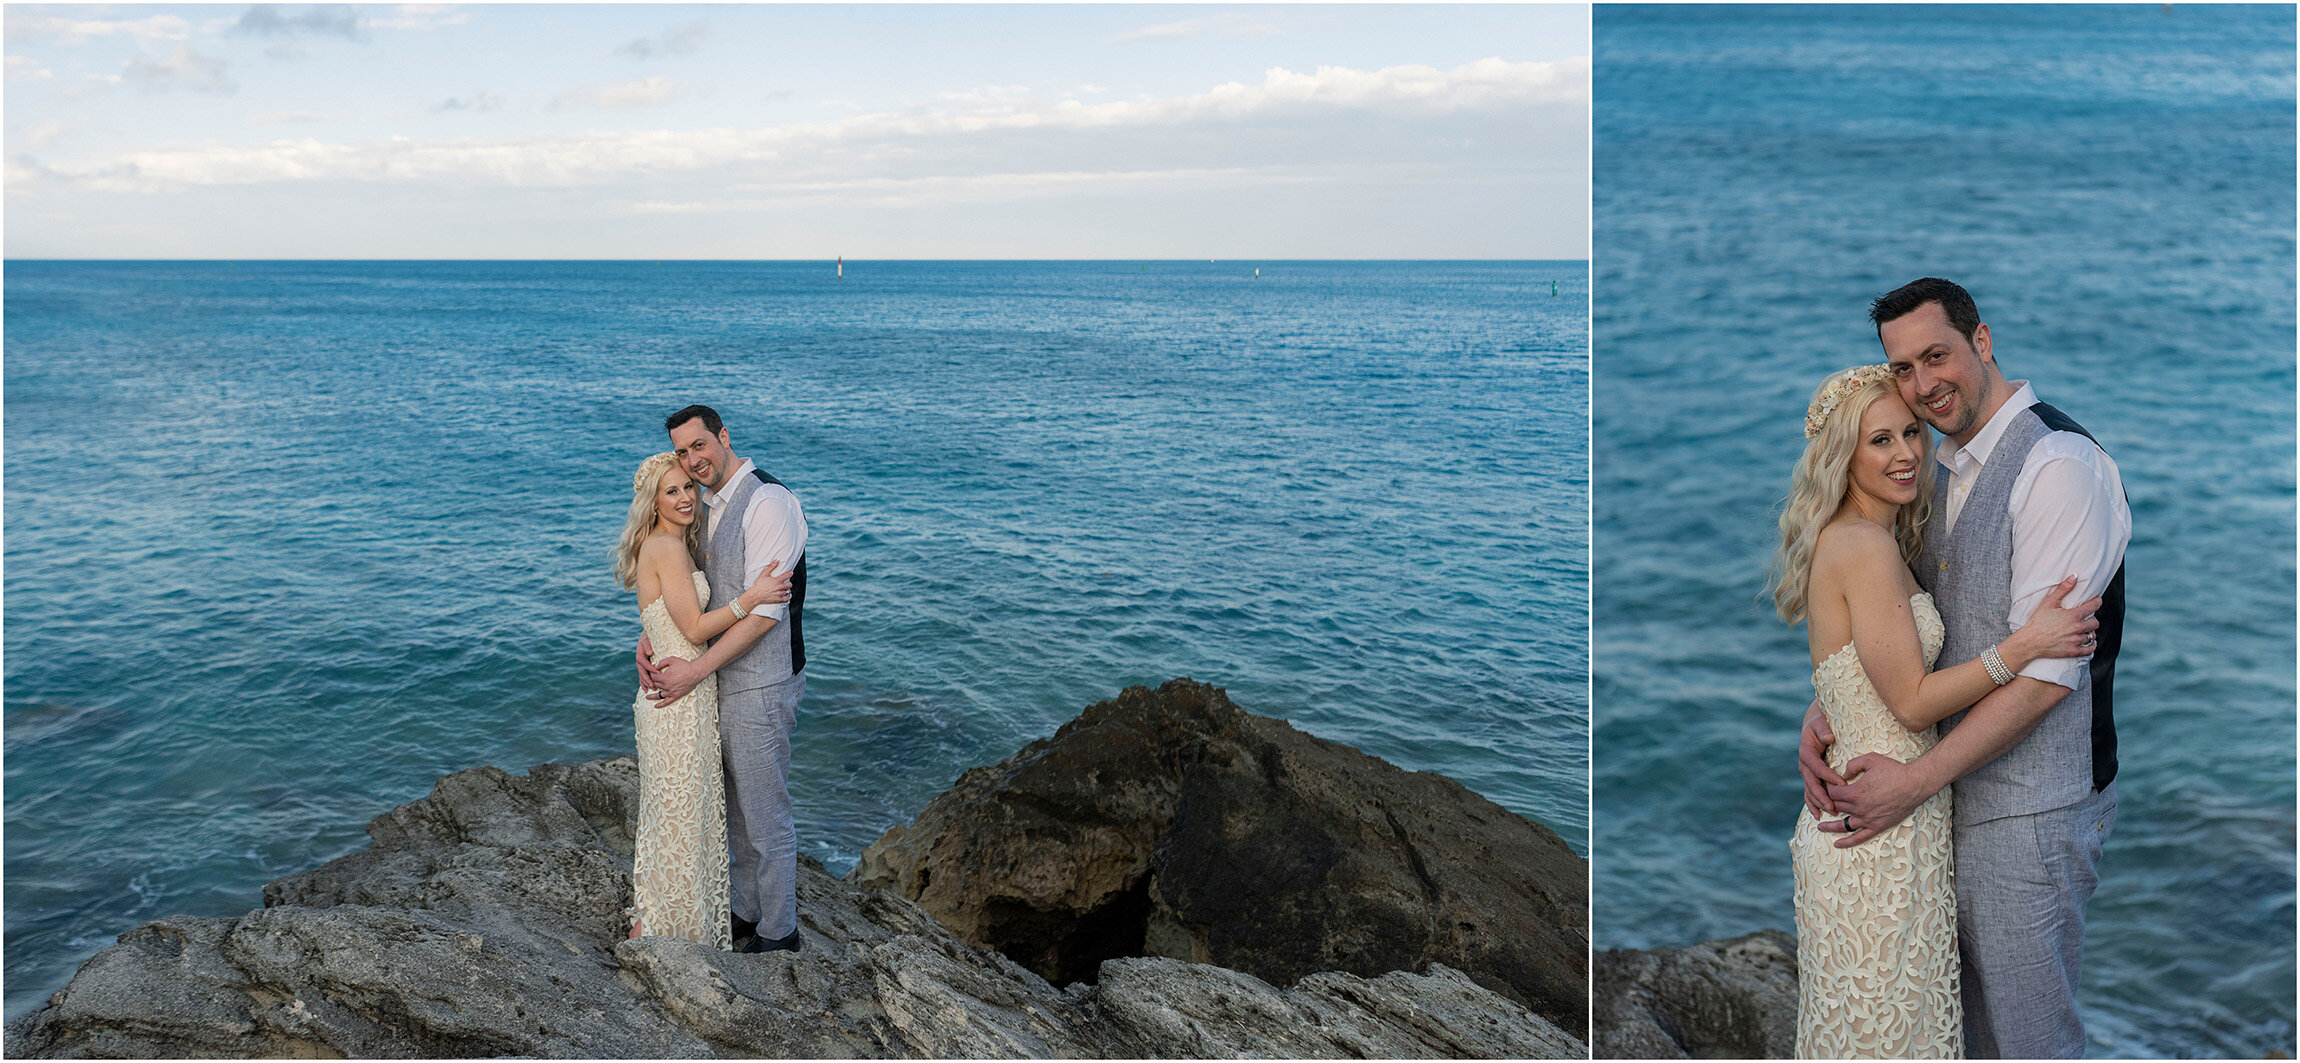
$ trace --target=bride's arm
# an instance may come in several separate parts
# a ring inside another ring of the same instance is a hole
[[[1903,561],[1891,532],[1873,525],[1842,528],[1837,559],[1846,569],[1838,585],[1845,588],[1857,656],[1884,704],[1902,726],[1916,732],[1979,701],[1999,686],[1979,657],[1927,673],[1911,601],[1901,593]],[[2074,587],[2072,579],[2050,593],[2029,622],[1995,647],[2009,673],[2043,657],[2074,657],[2088,653],[2087,637],[2099,624],[2090,616],[2099,604],[2096,599],[2061,609],[2059,600]]]
[[[657,576],[666,608],[674,623],[691,642],[700,645],[731,627],[740,619],[731,606],[705,612],[695,593],[692,577],[693,566],[685,551],[675,540],[650,538],[642,546],[642,561],[651,565]],[[770,564],[767,573],[736,598],[746,614],[765,604],[788,600],[789,573],[775,574],[776,564]]]

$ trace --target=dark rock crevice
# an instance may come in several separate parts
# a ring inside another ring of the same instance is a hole
[[[1095,984],[1101,964],[1106,960],[1143,955],[1146,928],[1152,910],[1148,874],[1085,911],[1045,911],[1011,900],[1000,900],[985,908],[984,934],[1001,953],[1056,985]]]
[[[1086,920],[1107,918],[1115,899],[1148,885],[1142,953],[1217,964],[1283,984],[1326,970],[1369,977],[1440,962],[1573,1031],[1587,1029],[1587,863],[1546,827],[1497,807],[1442,776],[1410,772],[1236,708],[1219,688],[1177,679],[1157,689],[1130,688],[998,765],[966,773],[911,824],[895,828],[866,852],[849,879],[911,897],[971,944],[1002,951],[1052,982],[1084,981],[1081,966],[1057,958]]]

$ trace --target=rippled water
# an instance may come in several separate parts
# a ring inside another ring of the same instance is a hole
[[[810,518],[809,670],[792,780],[803,847],[838,870],[971,766],[996,760],[1123,687],[1186,675],[1227,687],[1238,704],[1415,769],[1441,772],[1583,844],[1586,833],[1586,263],[854,263],[837,283],[825,264],[9,263],[6,278],[6,969],[8,1014],[33,1007],[118,932],[164,914],[234,915],[260,905],[260,884],[365,846],[364,823],[455,770],[601,757],[630,749],[636,607],[606,567],[638,459],[664,448],[663,414],[700,399],[724,413],[737,449],[794,487]]]
[[[2119,461],[2134,511],[2128,631],[2117,677],[2121,808],[2090,914],[2082,1002],[2096,1055],[2260,1056],[2294,1050],[2294,49],[2292,8],[1597,8],[1595,21],[1595,934],[1598,947],[1658,947],[1791,925],[1787,840],[1799,805],[1793,735],[1810,693],[1805,640],[1757,600],[1809,390],[1828,370],[1880,358],[1865,312],[1869,298],[1922,274],[1952,277],[1974,291],[2006,371],[2085,424]]]

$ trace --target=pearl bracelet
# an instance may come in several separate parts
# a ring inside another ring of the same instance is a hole
[[[738,621],[747,618],[748,614],[742,605],[739,597],[729,602],[729,608]]]
[[[2011,682],[2015,674],[2004,662],[1997,646],[1993,645],[1981,653],[1981,659],[1992,681],[1999,687]]]

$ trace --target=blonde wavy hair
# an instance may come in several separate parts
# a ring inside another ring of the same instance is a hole
[[[676,454],[665,452],[648,457],[639,466],[633,477],[633,497],[622,534],[614,553],[614,573],[623,589],[636,587],[640,546],[653,532],[658,522],[656,499],[664,474],[677,467]],[[682,538],[691,560],[698,556],[699,530],[702,523],[699,519],[686,526]]]
[[[1877,400],[1898,392],[1890,373],[1880,366],[1861,366],[1831,374],[1816,390],[1808,411],[1808,445],[1794,468],[1791,486],[1779,514],[1780,542],[1772,561],[1770,587],[1777,612],[1789,624],[1805,619],[1811,565],[1818,537],[1851,490],[1849,471],[1863,416]],[[1900,507],[1896,519],[1896,535],[1904,561],[1913,564],[1922,547],[1924,527],[1930,516],[1934,496],[1930,433],[1922,433],[1918,458],[1915,501]]]

